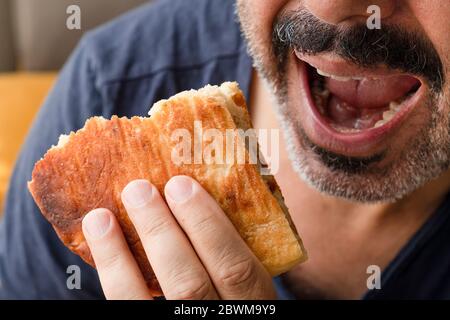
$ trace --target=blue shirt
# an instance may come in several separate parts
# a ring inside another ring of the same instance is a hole
[[[0,226],[0,298],[37,299],[104,299],[96,271],[62,245],[51,226],[42,216],[28,192],[26,183],[30,179],[34,163],[41,158],[50,146],[57,143],[59,135],[81,128],[87,118],[99,114],[108,118],[115,114],[122,116],[145,116],[153,103],[183,90],[202,87],[207,84],[219,84],[225,81],[238,81],[248,100],[252,70],[252,61],[247,52],[234,12],[234,0],[163,0],[149,5],[145,5],[87,34],[81,41],[61,72],[55,85],[38,114],[18,159],[11,181],[2,222]],[[363,298],[368,299],[413,298],[450,298],[450,196],[429,220],[406,245],[382,274],[382,290],[367,291]],[[78,265],[81,270],[81,290],[67,288],[66,282],[70,274],[66,273],[69,265]],[[281,298],[293,298],[278,279],[274,279]]]

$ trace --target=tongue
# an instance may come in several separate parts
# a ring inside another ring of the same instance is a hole
[[[381,108],[387,106],[390,102],[403,97],[416,85],[420,83],[416,78],[406,75],[401,75],[397,76],[390,76],[377,79],[370,79],[366,78],[362,80],[338,81],[330,78],[326,78],[326,84],[329,91],[341,100],[351,105],[356,108]]]
[[[360,109],[350,105],[336,96],[332,95],[329,101],[328,100],[327,114],[334,124],[338,125],[342,127],[358,129],[367,129],[373,127],[377,121],[383,119],[383,113],[387,108],[379,109]]]

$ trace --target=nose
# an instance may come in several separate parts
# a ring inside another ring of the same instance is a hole
[[[384,19],[390,16],[395,12],[396,0],[304,0],[304,5],[313,15],[327,23],[335,25],[348,21],[367,19],[373,12],[368,12],[369,6],[375,5],[379,7],[381,18]]]

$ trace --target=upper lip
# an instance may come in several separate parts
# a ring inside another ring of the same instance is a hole
[[[332,54],[307,55],[294,51],[297,58],[305,62],[314,68],[336,77],[366,78],[379,78],[404,74],[406,73],[397,70],[393,70],[386,67],[368,68],[360,67]],[[422,82],[422,79],[417,78]],[[411,76],[418,77],[413,75]]]

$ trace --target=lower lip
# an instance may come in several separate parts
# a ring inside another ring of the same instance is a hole
[[[373,154],[374,150],[378,147],[399,128],[417,104],[420,99],[423,95],[425,89],[423,85],[415,94],[402,104],[402,109],[388,122],[380,127],[348,133],[342,133],[333,128],[319,111],[315,105],[311,92],[307,67],[305,62],[301,61],[295,57],[296,62],[300,78],[300,83],[303,88],[302,95],[308,110],[304,113],[306,116],[301,118],[304,120],[303,127],[310,139],[316,144],[331,151],[342,154],[347,154],[353,156],[365,156]]]

